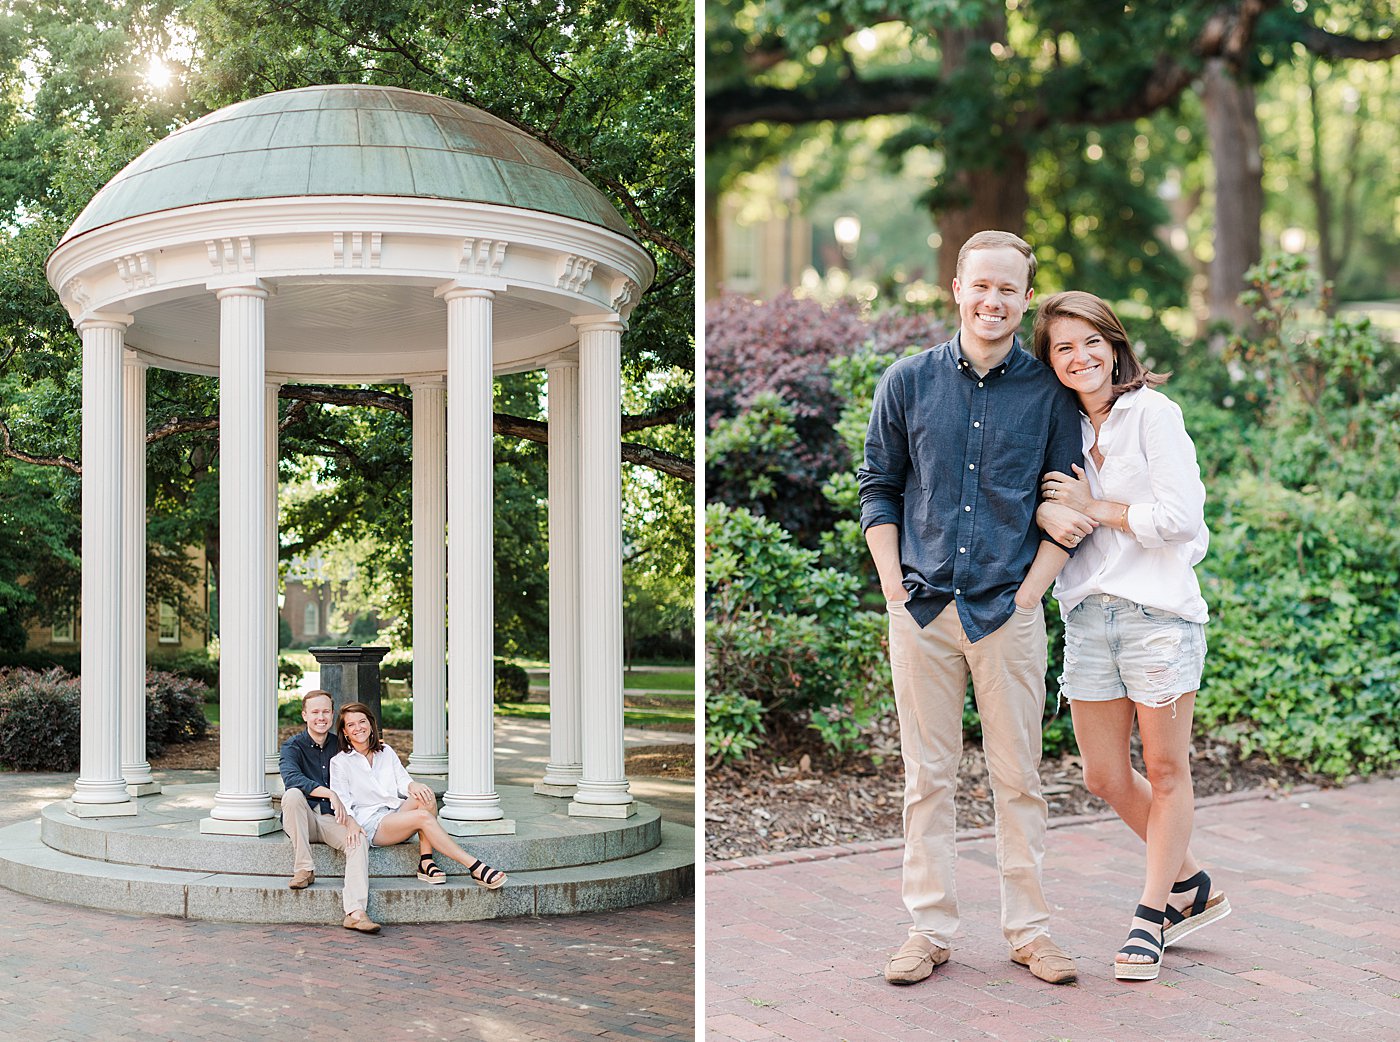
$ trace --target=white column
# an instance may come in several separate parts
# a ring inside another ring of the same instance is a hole
[[[220,564],[219,601],[221,649],[220,674],[220,779],[211,816],[200,821],[200,832],[241,835],[261,835],[279,829],[265,784],[266,633],[269,602],[266,547],[265,414],[265,360],[264,321],[267,290],[255,283],[216,288],[220,309]]]
[[[121,771],[130,796],[160,794],[161,788],[152,775],[146,748],[146,646],[147,634],[146,571],[146,366],[132,350],[124,350],[122,365],[122,446],[121,601]]]
[[[124,334],[130,316],[96,316],[78,322],[83,348],[82,389],[81,619],[80,772],[67,810],[79,817],[130,815],[138,813],[121,772],[121,614],[122,420],[122,365]]]
[[[580,330],[580,454],[579,573],[580,591],[588,597],[589,610],[580,614],[580,660],[582,728],[582,773],[568,813],[581,816],[625,817],[636,812],[624,771],[622,665],[621,418],[620,338],[625,326],[615,314],[573,320]]]
[[[582,751],[579,672],[579,631],[581,612],[578,577],[579,367],[577,361],[558,361],[548,365],[548,479],[550,756],[542,779],[534,784],[535,793],[563,797],[573,796],[582,773]]]
[[[440,378],[412,382],[413,412],[412,478],[413,752],[406,768],[413,774],[441,776],[447,774],[446,713],[447,686],[446,655],[447,554],[446,550],[447,494],[447,418],[445,385]]]
[[[450,405],[447,418],[448,628],[449,694],[448,781],[440,816],[446,829],[456,835],[514,833],[514,821],[506,821],[494,786],[493,697],[493,461],[492,324],[493,290],[454,286],[440,291],[448,306],[447,394]]]
[[[266,674],[264,771],[269,792],[279,796],[283,790],[280,774],[280,747],[277,711],[279,686],[278,665],[279,636],[278,577],[279,518],[278,509],[279,416],[278,411],[280,380],[266,379],[264,385],[264,420],[265,538],[268,608],[266,635],[267,644],[264,655]]]

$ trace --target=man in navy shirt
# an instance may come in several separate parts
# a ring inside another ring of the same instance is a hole
[[[1029,244],[1008,232],[978,232],[963,245],[952,286],[961,325],[953,340],[892,364],[877,388],[859,478],[862,526],[878,572],[889,615],[891,664],[905,766],[903,899],[913,921],[908,939],[886,964],[886,980],[902,985],[922,980],[947,959],[958,919],[954,880],[956,774],[962,750],[962,710],[969,671],[972,677],[995,804],[1004,931],[1014,961],[1052,984],[1075,979],[1074,962],[1050,939],[1041,876],[1047,809],[1038,783],[1048,646],[1041,598],[1073,549],[1050,542],[1034,524],[1040,474],[1083,461],[1076,401],[1050,370],[1021,348],[1016,332],[1033,294],[1035,260]]]
[[[343,896],[344,928],[361,932],[378,934],[380,927],[367,916],[369,839],[329,786],[329,763],[339,750],[339,742],[332,728],[332,694],[314,689],[304,694],[302,715],[307,729],[287,739],[281,747],[279,767],[285,788],[281,803],[284,830],[292,841],[294,854],[294,875],[289,885],[291,889],[304,889],[314,882],[313,862],[309,842],[322,842],[346,854]]]

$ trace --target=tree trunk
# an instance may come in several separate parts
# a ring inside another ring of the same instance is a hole
[[[1210,59],[1205,66],[1203,100],[1209,143],[1215,170],[1215,247],[1210,269],[1207,301],[1210,321],[1224,320],[1243,331],[1255,326],[1248,310],[1239,304],[1238,297],[1245,288],[1245,272],[1261,259],[1260,226],[1263,205],[1262,170],[1255,96],[1252,87],[1237,82],[1220,59]]]
[[[719,193],[706,187],[704,203],[705,238],[705,300],[716,300],[720,293],[723,269],[723,249],[720,214],[721,208],[721,198]]]
[[[1029,164],[1028,156],[1021,144],[1009,142],[997,146],[986,165],[951,172],[952,187],[965,201],[964,205],[935,210],[933,218],[941,238],[938,254],[938,284],[946,292],[951,292],[951,283],[956,274],[957,257],[963,243],[977,231],[1000,230],[1021,234],[1024,228],[1028,197],[1027,181]],[[1003,10],[968,30],[947,30],[940,32],[941,76],[945,82],[967,63],[970,54],[985,55],[993,41],[1005,41],[1007,34],[1006,16]]]

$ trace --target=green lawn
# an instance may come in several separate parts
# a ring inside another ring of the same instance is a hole
[[[672,672],[623,672],[624,689],[630,690],[645,689],[652,691],[665,691],[684,692],[688,696],[693,696],[695,688],[695,669]]]

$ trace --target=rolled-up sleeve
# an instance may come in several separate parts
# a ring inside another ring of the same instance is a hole
[[[310,799],[313,790],[319,787],[319,783],[307,776],[294,736],[282,744],[279,760],[279,771],[285,787],[299,789]]]
[[[906,424],[903,380],[897,365],[887,370],[877,386],[865,442],[864,461],[857,473],[861,510],[860,522],[862,531],[881,524],[902,524],[904,491],[909,462],[908,430]]]
[[[349,776],[349,765],[346,761],[346,755],[342,753],[333,758],[330,763],[330,787],[340,799],[343,805],[353,814],[355,805],[352,786]]]
[[[1164,397],[1162,406],[1153,410],[1143,425],[1143,449],[1154,501],[1129,504],[1127,517],[1129,528],[1142,547],[1155,550],[1168,544],[1188,542],[1196,537],[1204,523],[1205,490],[1200,475],[1194,444],[1187,433],[1179,406]]]

